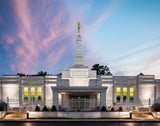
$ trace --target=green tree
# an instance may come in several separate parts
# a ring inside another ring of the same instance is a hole
[[[112,75],[112,74],[109,69],[107,65],[102,65],[96,64],[92,66],[91,70],[96,70],[98,76],[99,75]]]
[[[25,76],[25,74],[21,73],[17,73],[17,75],[21,76]]]
[[[37,75],[36,73],[36,76],[43,76],[47,75],[47,72],[43,72],[41,69],[40,73],[39,71]]]

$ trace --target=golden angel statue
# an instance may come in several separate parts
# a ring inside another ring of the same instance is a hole
[[[80,29],[81,25],[79,21],[77,19],[78,29],[78,33],[80,33]]]

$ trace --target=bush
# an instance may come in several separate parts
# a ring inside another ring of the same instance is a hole
[[[111,111],[114,111],[114,108],[112,106]]]
[[[44,106],[43,109],[43,111],[48,111],[48,110],[47,106]]]
[[[119,111],[123,111],[123,109],[120,105],[119,110]]]
[[[38,105],[35,107],[35,111],[40,111],[40,107]]]
[[[5,102],[1,102],[0,105],[0,111],[5,111],[7,108],[7,104]]]
[[[4,109],[1,105],[0,107],[0,111],[3,111]]]
[[[104,106],[102,106],[101,111],[106,111],[106,107]]]
[[[160,103],[154,103],[152,106],[152,110],[157,112],[160,111]]]
[[[56,111],[57,110],[55,105],[52,106],[52,111]]]

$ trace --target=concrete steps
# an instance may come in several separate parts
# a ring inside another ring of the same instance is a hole
[[[26,113],[7,113],[5,117],[3,118],[6,119],[26,119]]]
[[[145,113],[132,113],[132,118],[137,119],[143,118],[146,119],[153,119],[153,117],[151,113],[147,112]]]

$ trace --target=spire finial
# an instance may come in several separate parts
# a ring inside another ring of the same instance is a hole
[[[80,29],[81,25],[79,21],[77,19],[78,28],[78,32],[80,35]]]

